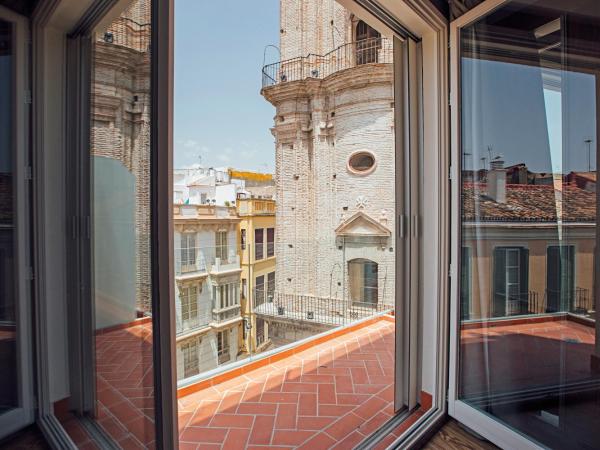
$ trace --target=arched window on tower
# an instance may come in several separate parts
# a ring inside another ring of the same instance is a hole
[[[363,21],[359,21],[356,26],[355,40],[356,42],[356,64],[359,65],[378,62],[378,55],[381,48],[381,34]]]
[[[363,306],[376,306],[378,302],[378,263],[367,259],[358,258],[348,262],[349,292],[353,304],[357,304]]]

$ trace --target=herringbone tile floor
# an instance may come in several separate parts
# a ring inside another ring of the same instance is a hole
[[[306,448],[313,450],[328,448],[351,449],[393,415],[394,323],[382,320],[363,328],[318,345],[288,358],[253,371],[234,379],[179,399],[180,449],[259,449],[268,447],[274,449]]]

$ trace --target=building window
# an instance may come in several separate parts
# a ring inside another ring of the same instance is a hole
[[[265,323],[264,319],[258,318],[256,318],[256,340],[257,346],[258,346],[262,345],[265,341]]]
[[[264,229],[255,229],[255,260],[260,260],[264,258]]]
[[[230,330],[225,330],[217,333],[217,340],[218,360],[218,364],[222,364],[230,360],[229,340],[229,336]]]
[[[381,34],[376,30],[364,22],[359,20],[356,27],[356,64],[360,65],[378,62],[378,55],[381,48]]]
[[[273,228],[267,228],[267,257],[273,257],[274,255],[274,247],[275,229]]]
[[[526,248],[518,247],[496,247],[494,250],[494,276],[493,285],[494,293],[493,316],[497,317],[510,316],[528,313],[528,261],[529,253]]]
[[[199,364],[198,347],[198,343],[196,339],[194,339],[182,344],[181,348],[183,355],[183,364],[184,378],[185,378],[199,374]]]
[[[216,251],[215,257],[221,259],[221,263],[228,263],[228,231],[218,231],[215,233]]]
[[[197,287],[192,287],[182,288],[180,292],[181,304],[181,310],[183,326],[184,328],[188,328],[194,326],[194,322],[197,321],[198,316]]]
[[[247,280],[246,278],[242,278],[241,283],[242,287],[242,291],[241,294],[243,299],[246,299],[247,297]]]
[[[348,160],[348,167],[349,171],[355,174],[362,175],[366,175],[370,173],[374,170],[376,165],[376,161],[375,157],[371,152],[365,151],[359,151],[351,154]]]
[[[571,245],[563,245],[561,246],[548,246],[547,252],[546,297],[547,301],[546,308],[546,312],[571,312],[574,310],[575,288],[575,274],[574,270],[575,252],[575,247]]]
[[[351,300],[356,305],[372,306],[377,304],[378,300],[378,264],[370,260],[364,259],[356,259],[348,262],[348,270],[350,293]]]
[[[258,306],[266,302],[265,293],[265,279],[264,275],[262,275],[255,278],[255,306]]]
[[[217,296],[215,299],[215,304],[218,309],[223,309],[231,307],[239,304],[238,298],[239,296],[239,285],[236,283],[229,283],[215,287],[215,295]]]
[[[181,273],[193,272],[197,270],[196,261],[196,233],[182,233],[181,236],[181,246],[180,250],[181,266]]]
[[[241,229],[240,232],[240,239],[241,249],[244,250],[246,249],[246,229]]]
[[[275,272],[272,272],[267,274],[267,287],[266,292],[267,298],[273,299],[275,291]]]

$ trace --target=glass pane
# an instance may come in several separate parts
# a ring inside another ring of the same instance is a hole
[[[594,255],[596,247],[596,169],[600,60],[600,21],[596,1],[511,1],[461,31],[462,209],[462,245],[470,249],[468,265],[462,264],[459,398],[543,445],[553,448],[597,448],[600,441],[600,342],[597,334]],[[468,271],[471,281],[467,285],[464,271]]]
[[[0,19],[0,415],[19,406],[17,367],[17,317],[16,276],[16,220],[14,156],[15,155],[13,106],[14,98],[14,58],[13,25],[9,22]]]
[[[135,0],[127,3],[119,16],[105,28],[94,34],[91,96],[91,144],[92,200],[93,294],[95,308],[96,342],[96,399],[95,420],[123,448],[153,448],[155,439],[153,370],[150,224],[151,216],[150,179],[150,115],[152,106],[150,102],[150,47],[151,21],[149,0]],[[186,265],[195,264],[193,238],[191,249],[180,253]]]
[[[395,116],[393,42],[334,0],[306,0],[295,2],[281,0],[200,2],[193,0],[176,0],[175,79],[174,243],[177,247],[184,233],[196,233],[197,254],[207,255],[207,266],[174,275],[177,318],[177,364],[180,393],[195,385],[200,391],[180,398],[181,443],[188,448],[212,438],[217,446],[242,448],[254,445],[296,448],[326,430],[341,448],[352,448],[394,415],[396,245]],[[192,328],[181,319],[182,290],[189,285],[199,286],[199,323]],[[183,349],[192,341],[198,342],[198,374],[192,376]],[[226,242],[228,263],[214,261],[214,248]],[[235,34],[221,32],[232,24]],[[263,60],[262,70],[255,65]]]

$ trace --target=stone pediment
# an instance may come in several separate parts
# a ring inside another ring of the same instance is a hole
[[[359,211],[338,226],[335,231],[337,236],[354,237],[366,237],[370,236],[375,237],[391,237],[391,230],[379,222],[363,212]]]

